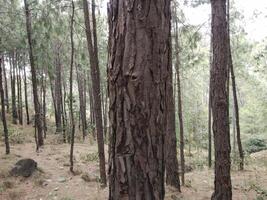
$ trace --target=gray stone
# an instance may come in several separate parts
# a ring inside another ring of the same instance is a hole
[[[10,173],[13,176],[20,176],[27,177],[31,176],[33,172],[37,169],[37,162],[33,161],[35,160],[29,159],[21,159],[23,160],[19,160],[12,169]]]

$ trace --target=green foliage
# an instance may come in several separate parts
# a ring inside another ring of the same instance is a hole
[[[248,140],[245,144],[245,150],[249,153],[253,153],[261,151],[267,149],[267,145],[265,140],[257,138],[252,138]]]
[[[81,156],[81,159],[87,162],[94,162],[99,160],[98,153],[97,152],[95,153],[89,153]]]

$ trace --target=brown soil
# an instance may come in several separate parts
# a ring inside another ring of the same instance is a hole
[[[0,200],[92,200],[103,200],[108,199],[108,188],[101,188],[98,179],[99,174],[97,160],[97,149],[95,144],[90,144],[89,141],[76,143],[74,152],[75,158],[75,167],[76,175],[69,173],[69,150],[70,148],[68,144],[56,144],[54,136],[50,136],[44,147],[37,154],[35,151],[35,145],[32,141],[22,144],[11,145],[11,155],[6,156],[4,153],[4,144],[0,142]],[[246,170],[242,172],[236,171],[232,171],[233,197],[234,200],[253,200],[262,195],[263,199],[267,199],[263,192],[267,193],[267,151],[263,151],[252,155],[248,160],[250,164],[246,166]],[[182,194],[179,194],[171,188],[167,188],[166,197],[167,200],[176,200],[180,199],[189,200],[209,200],[213,190],[213,170],[204,169],[202,170],[194,170],[186,175],[186,186],[182,188]],[[17,178],[8,176],[8,172],[17,161],[23,158],[31,158],[37,161],[39,169],[31,178]],[[90,180],[86,182],[81,178],[86,173]]]

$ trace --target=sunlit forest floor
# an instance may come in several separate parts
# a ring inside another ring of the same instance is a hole
[[[108,199],[108,188],[102,189],[98,181],[99,172],[98,167],[97,149],[96,144],[88,139],[84,142],[77,138],[74,151],[75,157],[75,176],[69,172],[69,145],[60,143],[59,135],[49,134],[44,147],[37,154],[35,151],[35,144],[33,138],[33,131],[31,127],[17,127],[13,126],[13,131],[18,133],[11,137],[12,142],[10,155],[5,155],[4,145],[2,140],[0,144],[0,199],[3,200],[95,200],[103,200]],[[262,200],[267,199],[267,151],[261,151],[250,156],[247,160],[246,170],[242,172],[236,170],[232,170],[233,200]],[[203,200],[210,199],[213,189],[213,170],[208,169],[206,166],[199,168],[192,166],[194,170],[186,174],[186,183],[182,190],[182,195],[171,188],[166,188],[166,200]],[[38,164],[38,170],[30,178],[10,177],[9,172],[12,167],[18,160],[24,158],[33,158]],[[187,161],[192,163],[192,160],[197,157],[194,153],[191,157],[187,157]]]

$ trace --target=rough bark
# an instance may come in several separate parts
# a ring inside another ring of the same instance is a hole
[[[85,21],[86,33],[88,50],[91,70],[90,69],[91,75],[92,85],[94,104],[95,118],[97,135],[98,149],[100,169],[100,177],[102,185],[105,186],[106,184],[106,176],[105,161],[104,142],[103,133],[102,114],[101,102],[100,79],[100,74],[98,60],[97,40],[96,33],[96,22],[94,11],[95,13],[95,4],[94,0],[92,0],[92,16],[93,26],[91,30],[91,28],[89,15],[88,4],[87,0],[83,0],[84,17]]]
[[[164,141],[167,124],[167,90],[168,80],[171,68],[170,20],[171,16],[170,5],[170,1],[166,0],[151,1],[147,0],[141,1],[110,0],[109,13],[110,39],[108,74],[108,87],[110,102],[110,132],[111,136],[110,149],[110,189],[109,200],[126,199],[132,200],[139,199],[147,199],[164,200],[164,174],[165,170],[164,145]]]
[[[212,12],[212,34],[213,58],[211,74],[211,93],[212,97],[211,99],[213,122],[214,145],[215,157],[215,177],[214,186],[215,184],[214,192],[211,199],[214,200],[232,200],[231,176],[230,174],[231,164],[230,154],[231,150],[230,141],[229,127],[227,95],[227,80],[228,74],[227,70],[228,54],[228,49],[224,47],[228,47],[227,34],[226,7],[226,0],[211,0]]]
[[[0,87],[1,103],[1,107],[2,111],[1,109],[2,120],[4,131],[4,137],[6,150],[6,154],[9,154],[10,152],[9,140],[8,135],[8,131],[6,119],[5,106],[5,99],[3,86],[2,69],[2,63],[3,63],[5,62],[4,61],[0,56]],[[4,64],[3,64],[3,66],[4,68]]]
[[[40,110],[40,106],[38,97],[37,78],[36,74],[35,63],[33,54],[32,39],[32,35],[31,30],[32,32],[31,23],[31,17],[29,8],[27,0],[24,0],[25,9],[26,19],[27,39],[28,37],[29,52],[30,62],[32,78],[32,82],[33,96],[34,101],[35,119],[35,125],[37,129],[37,135],[38,147],[43,145],[43,136],[42,123],[42,119]]]

